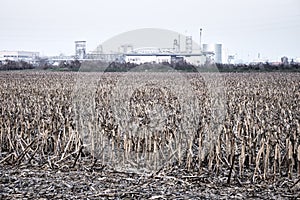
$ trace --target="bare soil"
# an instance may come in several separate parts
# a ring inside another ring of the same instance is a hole
[[[66,165],[56,169],[40,166],[27,166],[23,165],[18,167],[2,166],[0,172],[0,199],[296,199],[300,197],[300,189],[299,177],[292,180],[285,178],[277,178],[275,177],[271,180],[263,180],[252,183],[248,181],[243,181],[236,177],[232,176],[230,184],[227,183],[228,177],[221,175],[218,177],[204,170],[200,173],[194,173],[185,171],[175,167],[163,168],[156,172],[151,173],[131,172],[113,169],[106,166],[79,163],[74,169]]]

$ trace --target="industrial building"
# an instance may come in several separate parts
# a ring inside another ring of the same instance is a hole
[[[194,53],[188,46],[187,51],[176,51],[172,49],[166,49],[151,47],[139,48],[132,51],[124,54],[125,62],[136,63],[134,64],[153,63],[173,63],[185,61],[185,62],[196,65],[203,64],[206,62],[215,63],[222,63],[222,44],[212,45],[203,45],[203,50]]]
[[[29,63],[35,63],[39,57],[39,52],[21,51],[0,51],[0,60],[1,62],[5,62],[6,60],[17,61],[25,61]]]
[[[222,44],[202,44],[201,41],[202,29],[200,29],[200,41],[199,45],[194,42],[192,36],[186,36],[166,30],[154,29],[141,29],[141,30],[125,33],[118,37],[110,41],[97,46],[95,50],[88,52],[86,46],[87,42],[82,40],[78,41],[75,41],[75,54],[69,56],[61,55],[44,58],[49,63],[53,65],[59,65],[60,62],[76,60],[82,61],[91,60],[95,60],[107,62],[125,62],[138,64],[149,63],[169,63],[171,64],[180,62],[184,62],[196,65],[201,65],[207,63],[222,63]],[[5,60],[20,61],[25,61],[33,64],[39,61],[39,52],[21,51],[0,51],[0,61],[5,63]],[[153,36],[151,42],[150,40],[149,35]],[[139,34],[139,38],[135,36]]]
[[[197,57],[198,61],[204,55],[202,54],[185,53],[175,52],[171,49],[167,49],[152,47],[144,47],[146,48],[141,48],[135,49],[129,52],[124,54],[124,58],[125,62],[136,63],[134,64],[153,63],[173,63],[180,62],[184,61],[187,56],[190,57]]]
[[[214,56],[216,53],[221,54],[221,52],[214,49],[202,49],[201,40],[202,29],[200,29],[200,41],[199,45],[194,42],[192,36],[182,35],[172,31],[157,29],[140,29],[137,30],[126,32],[103,43],[94,50],[89,52],[86,49],[86,41],[75,41],[75,54],[73,58],[83,61],[84,60],[98,60],[106,62],[126,62],[138,64],[149,63],[171,63],[183,61],[193,64],[198,65],[206,63],[209,56]],[[57,61],[64,58],[55,58]]]
[[[76,60],[83,61],[94,60],[106,62],[122,62],[138,64],[149,63],[169,63],[171,64],[180,62],[184,62],[196,65],[201,65],[207,63],[222,63],[222,44],[201,44],[201,39],[202,29],[200,29],[200,41],[199,45],[194,42],[191,36],[186,36],[165,30],[156,29],[152,30],[144,29],[138,31],[140,37],[137,38],[135,31],[124,34],[110,41],[97,46],[95,50],[87,52],[86,41],[75,41],[75,54],[71,56],[59,55],[61,56],[48,57],[48,62],[56,65],[63,61],[69,61]],[[37,54],[32,52],[27,57],[33,61]],[[149,40],[149,31],[154,35],[151,42]],[[19,54],[15,55],[17,60],[22,57],[26,56]],[[148,38],[146,39],[138,39],[139,38]]]
[[[222,44],[203,44],[203,52],[211,53],[209,59],[210,57],[210,60],[214,63],[222,63]]]
[[[85,59],[86,57],[86,41],[75,41],[75,59]]]
[[[196,65],[200,65],[208,62],[213,63],[222,63],[222,44],[214,44],[212,45],[204,44],[202,48],[193,49],[193,42],[191,36],[186,36],[185,45],[185,49],[181,51],[179,39],[173,39],[173,47],[166,48],[158,47],[144,47],[134,48],[134,45],[130,44],[121,44],[116,51],[110,51],[110,53],[105,52],[102,46],[103,45],[99,45],[96,50],[86,54],[85,41],[75,41],[75,58],[81,60],[99,60],[109,62],[115,61],[133,63],[137,64],[150,63],[168,63],[185,62]],[[78,43],[84,44],[78,47]]]

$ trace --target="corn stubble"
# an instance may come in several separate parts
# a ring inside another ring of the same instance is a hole
[[[222,74],[225,86],[224,107],[223,119],[212,128],[215,119],[213,113],[214,104],[207,83],[201,74],[187,74],[183,76],[191,83],[188,90],[176,85],[166,77],[162,88],[151,79],[143,86],[133,88],[131,93],[124,96],[128,102],[128,109],[114,108],[119,100],[111,97],[116,88],[120,74],[111,74],[83,73],[79,75],[95,81],[91,83],[77,82],[75,73],[19,72],[6,72],[0,74],[0,100],[1,104],[0,111],[0,161],[1,165],[29,165],[53,168],[62,168],[87,163],[82,160],[91,159],[90,164],[97,162],[117,168],[128,169],[158,170],[162,167],[176,167],[199,173],[205,171],[226,177],[228,182],[232,179],[247,180],[254,182],[261,180],[272,180],[284,176],[294,178],[300,174],[300,88],[300,74],[285,73],[255,74]],[[187,110],[180,98],[169,88],[176,88],[188,96],[197,98],[198,113],[186,115],[194,110]],[[196,122],[197,126],[187,124]],[[124,121],[119,116],[126,116]],[[138,72],[135,76],[140,76]]]

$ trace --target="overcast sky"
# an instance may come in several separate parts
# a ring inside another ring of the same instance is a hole
[[[0,0],[0,50],[23,50],[38,51],[44,55],[57,55],[61,53],[68,55],[74,54],[74,40],[87,40],[87,51],[95,49],[98,45],[112,37],[124,32],[142,28],[159,28],[171,30],[184,34],[192,35],[195,41],[199,42],[199,28],[203,28],[202,43],[222,43],[224,47],[229,53],[234,54],[245,60],[255,58],[259,52],[262,57],[266,57],[273,61],[285,55],[289,57],[300,57],[300,0],[209,0],[205,1],[199,0],[110,0],[87,0],[83,1],[71,0]]]

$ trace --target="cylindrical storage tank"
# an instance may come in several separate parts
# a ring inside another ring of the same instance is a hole
[[[213,52],[214,54],[213,58],[215,63],[222,63],[222,44],[203,44],[203,51],[206,52]]]

